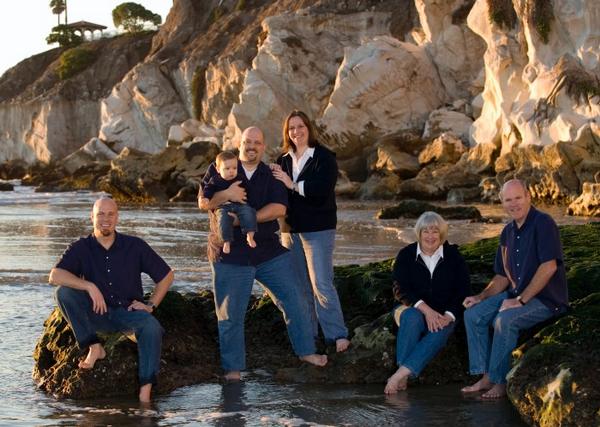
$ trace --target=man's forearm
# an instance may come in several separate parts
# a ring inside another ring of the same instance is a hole
[[[521,294],[522,302],[525,303],[529,301],[537,295],[547,284],[556,271],[557,267],[556,260],[552,260],[541,264],[536,271],[533,278],[525,289]]]
[[[49,283],[54,285],[58,285],[65,286],[75,289],[87,291],[90,285],[90,282],[80,278],[76,276],[70,272],[66,270],[58,268],[53,268],[50,273],[49,278]]]
[[[205,210],[213,210],[217,208],[221,205],[229,201],[229,195],[227,190],[221,190],[223,191],[216,192],[211,199],[200,197],[198,200],[198,205],[200,209]]]
[[[168,291],[174,279],[174,272],[171,270],[162,280],[157,283],[154,291],[152,295],[149,299],[155,306],[159,305]]]
[[[286,206],[282,204],[276,203],[269,203],[257,211],[256,215],[258,223],[262,223],[274,220],[281,217],[285,216],[286,210]]]
[[[479,295],[480,299],[483,300],[490,297],[498,294],[503,291],[508,287],[509,283],[508,279],[506,277],[499,275],[495,275],[490,282],[486,287]]]

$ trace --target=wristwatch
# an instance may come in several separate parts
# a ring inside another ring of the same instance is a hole
[[[516,299],[521,305],[525,305],[525,303],[524,303],[521,295],[520,295],[516,297]]]
[[[152,311],[153,312],[156,308],[157,306],[152,302],[150,301],[146,304],[151,307]]]

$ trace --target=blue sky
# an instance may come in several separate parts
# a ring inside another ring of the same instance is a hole
[[[5,2],[0,18],[0,75],[9,68],[28,57],[52,48],[57,45],[48,45],[45,40],[52,27],[57,25],[57,16],[52,13],[49,6],[50,0],[20,0],[16,1]],[[114,30],[111,13],[114,8],[127,0],[67,0],[69,23],[84,20],[108,26],[108,31]],[[133,0],[148,9],[161,15],[164,21],[172,5],[172,0]]]

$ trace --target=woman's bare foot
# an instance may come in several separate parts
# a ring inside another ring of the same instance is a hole
[[[248,232],[246,235],[247,242],[250,247],[254,248],[256,247],[256,243],[254,239],[254,232]]]
[[[494,385],[490,380],[487,374],[484,374],[481,379],[472,385],[471,386],[467,386],[461,389],[461,392],[465,393],[469,393],[485,391],[490,390]]]
[[[489,390],[481,395],[482,400],[483,399],[490,400],[499,399],[505,396],[506,396],[506,384],[494,384]]]
[[[81,369],[89,370],[93,368],[97,360],[104,359],[106,355],[105,351],[101,344],[98,343],[90,345],[88,353],[85,359],[80,361],[78,365]]]
[[[225,381],[232,382],[240,381],[241,379],[241,372],[239,371],[229,371],[225,373],[223,377]]]
[[[326,365],[328,360],[326,355],[312,354],[308,355],[299,357],[301,361],[309,363],[316,366],[322,367]]]
[[[225,242],[223,243],[222,252],[228,254],[230,253],[230,242]]]
[[[150,403],[151,394],[152,384],[146,384],[140,387],[139,396],[139,401],[142,403]]]
[[[385,394],[394,394],[402,390],[406,390],[408,377],[410,374],[410,370],[402,365],[387,381],[384,391]]]
[[[346,338],[341,338],[336,340],[336,352],[343,352],[347,350],[350,345],[350,341]]]

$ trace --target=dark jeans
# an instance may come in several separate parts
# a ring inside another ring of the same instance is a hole
[[[80,348],[84,348],[99,342],[96,332],[134,332],[138,346],[138,370],[140,386],[147,384],[156,384],[156,379],[160,364],[160,358],[163,329],[160,324],[153,315],[145,311],[130,311],[122,307],[108,307],[107,313],[100,315],[94,312],[92,308],[92,302],[87,292],[63,286],[59,286],[56,290],[55,295],[59,308],[70,325]]]
[[[250,231],[257,231],[256,211],[249,204],[232,202],[220,206],[215,212],[217,217],[219,238],[225,242],[230,242],[234,240],[233,229],[233,224],[234,218],[228,214],[230,212],[235,213],[240,221],[241,232],[245,234]]]

